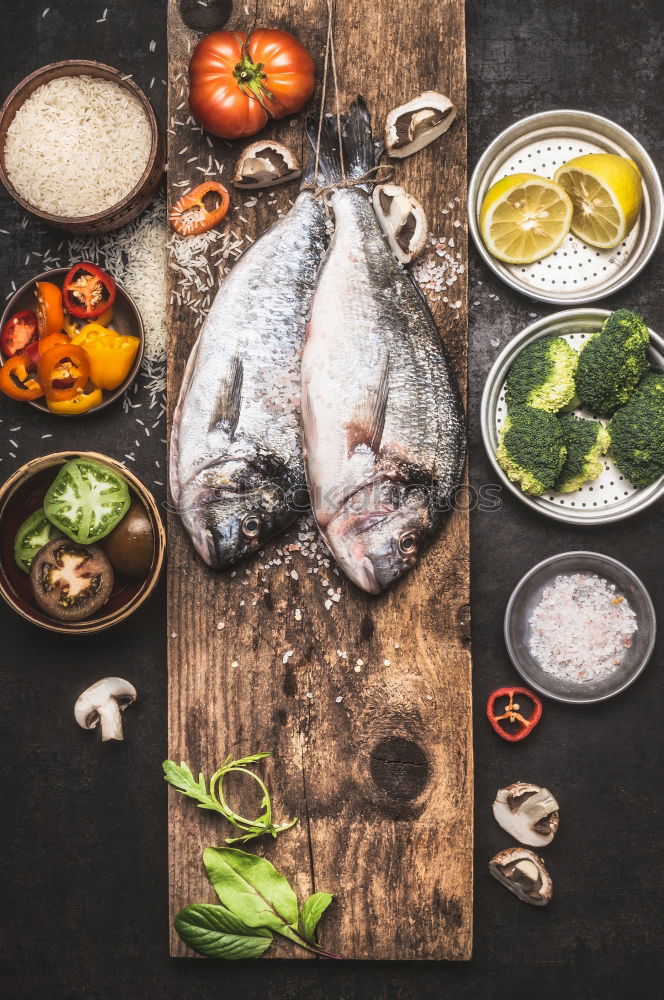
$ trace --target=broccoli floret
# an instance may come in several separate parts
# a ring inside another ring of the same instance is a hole
[[[564,414],[559,419],[567,451],[564,465],[555,485],[555,491],[563,493],[571,493],[581,488],[584,483],[596,479],[603,470],[601,456],[605,454],[610,444],[610,436],[601,423],[576,417],[572,414]]]
[[[525,406],[518,406],[510,410],[502,429],[496,454],[497,461],[510,480],[519,484],[524,492],[539,495],[552,488],[560,473],[566,454],[562,430],[556,416],[543,410]]]
[[[575,373],[578,362],[578,354],[562,337],[548,336],[540,338],[524,347],[510,367],[506,384],[506,400],[508,409],[520,405],[526,405],[551,412],[556,412],[570,403],[575,393]]]
[[[652,373],[645,376],[630,401],[616,412],[608,428],[611,440],[611,452],[615,462],[622,474],[636,487],[647,487],[664,473],[664,375]]]
[[[635,390],[639,380],[649,367],[647,353],[649,338],[647,326],[639,315],[626,309],[614,311],[607,319],[601,331],[590,338],[581,350],[576,375],[576,390],[582,403],[598,416],[608,417],[627,402]]]

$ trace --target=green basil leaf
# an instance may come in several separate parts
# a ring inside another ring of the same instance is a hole
[[[175,929],[188,946],[198,953],[209,957],[233,960],[260,957],[270,945],[272,941],[272,935],[268,929],[259,927],[253,928],[247,926],[241,919],[222,906],[209,904],[194,904],[186,907],[177,914],[174,921]]]
[[[315,931],[319,921],[327,908],[333,899],[333,895],[325,892],[318,892],[313,894],[307,899],[302,908],[300,915],[300,926],[303,937],[308,941],[313,944],[315,943]]]
[[[265,859],[234,848],[206,848],[203,857],[208,877],[223,905],[237,915],[250,927],[267,927],[280,933],[289,928],[296,928],[298,919],[298,903],[294,892],[286,879]]]

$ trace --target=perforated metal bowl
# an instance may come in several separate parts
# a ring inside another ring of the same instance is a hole
[[[650,259],[661,236],[664,214],[664,201],[661,182],[652,160],[640,143],[624,129],[607,119],[587,112],[571,110],[556,110],[537,114],[519,121],[502,132],[486,149],[473,172],[468,191],[468,214],[470,230],[479,252],[489,267],[508,285],[534,299],[560,305],[578,305],[595,301],[615,292],[633,280]],[[489,186],[510,173],[528,172],[551,178],[558,167],[576,156],[597,152],[610,152],[629,157],[638,164],[643,180],[643,205],[637,224],[620,246],[611,250],[601,250],[588,246],[570,233],[559,249],[533,265],[509,265],[501,263],[488,252],[479,233],[478,219],[481,204]]]
[[[636,488],[622,475],[608,455],[603,458],[603,473],[595,480],[574,493],[562,494],[548,492],[540,496],[524,494],[517,485],[511,482],[500,467],[495,457],[499,433],[506,417],[505,384],[509,368],[520,351],[529,343],[544,336],[562,336],[578,351],[590,335],[599,331],[610,311],[593,308],[561,311],[534,322],[515,336],[498,356],[487,378],[481,402],[481,425],[484,444],[495,471],[504,485],[524,503],[548,517],[569,523],[606,524],[632,516],[664,496],[664,475],[648,487]],[[650,329],[650,360],[654,367],[664,371],[664,339]],[[580,417],[593,418],[589,411],[580,408],[575,411]]]

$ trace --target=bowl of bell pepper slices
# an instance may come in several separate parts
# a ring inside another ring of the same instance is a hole
[[[109,273],[91,262],[79,261],[70,267],[51,270],[28,281],[12,295],[0,320],[0,391],[14,400],[23,401],[57,416],[78,416],[99,411],[116,401],[134,381],[139,371],[144,349],[144,331],[141,317],[133,298]]]

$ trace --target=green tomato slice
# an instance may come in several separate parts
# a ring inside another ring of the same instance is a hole
[[[42,507],[30,515],[20,526],[15,537],[14,546],[14,556],[17,566],[28,574],[33,561],[38,552],[51,540],[63,537],[61,532],[49,521]]]
[[[44,510],[51,523],[64,532],[69,538],[82,544],[93,543],[107,536],[122,519],[130,506],[129,487],[124,479],[107,466],[87,458],[77,458],[65,464],[47,492],[44,503]]]

